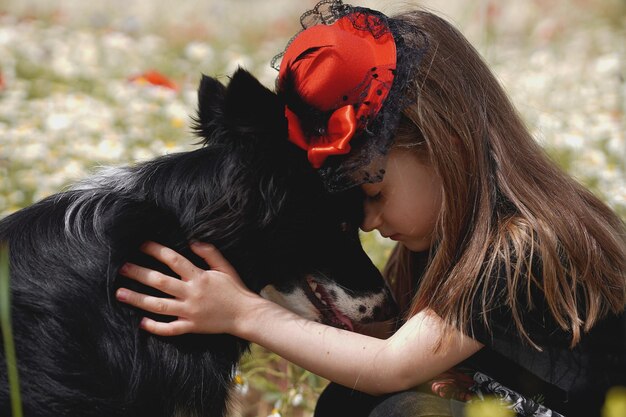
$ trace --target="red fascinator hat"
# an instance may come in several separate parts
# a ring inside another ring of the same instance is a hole
[[[283,53],[274,59],[273,64],[282,57],[276,89],[286,103],[285,114],[288,122],[289,140],[307,152],[308,161],[318,170],[329,191],[337,191],[364,183],[381,181],[384,172],[385,156],[391,146],[402,110],[408,102],[404,94],[412,72],[423,56],[423,49],[408,48],[403,39],[403,31],[409,30],[402,23],[374,10],[346,5],[339,1],[322,1],[312,10],[305,13],[301,18],[303,29],[292,39]]]

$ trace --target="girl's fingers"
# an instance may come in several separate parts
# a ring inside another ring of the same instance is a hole
[[[156,321],[146,317],[144,317],[141,322],[141,328],[151,333],[162,336],[175,336],[183,334],[192,332],[193,328],[191,322],[180,319],[169,323],[165,323]]]
[[[215,270],[224,273],[233,277],[238,277],[238,274],[234,268],[226,259],[216,247],[210,244],[198,242],[193,242],[190,246],[193,252],[202,258],[212,270]]]
[[[120,274],[146,285],[178,298],[182,297],[185,293],[185,284],[179,279],[168,276],[157,271],[146,268],[130,263],[125,263],[120,270]]]
[[[141,247],[142,251],[147,254],[162,262],[179,275],[183,281],[189,281],[195,276],[202,273],[203,271],[195,266],[193,263],[175,251],[169,248],[154,242],[146,242]]]
[[[141,294],[125,288],[119,288],[116,293],[116,298],[120,301],[149,312],[155,313],[163,315],[178,316],[184,315],[183,303],[175,299],[162,298]]]

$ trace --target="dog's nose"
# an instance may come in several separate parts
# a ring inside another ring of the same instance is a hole
[[[399,313],[399,308],[393,297],[388,289],[385,289],[385,298],[381,306],[378,306],[374,308],[372,313],[374,321],[385,321],[397,317]]]

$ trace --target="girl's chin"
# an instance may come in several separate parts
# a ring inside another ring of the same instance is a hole
[[[398,240],[399,243],[401,243],[408,249],[412,252],[422,252],[430,249],[431,242],[429,240],[421,239],[404,239],[402,240]]]

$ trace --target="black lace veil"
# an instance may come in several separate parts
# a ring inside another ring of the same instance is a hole
[[[300,19],[302,30],[288,42],[286,49],[302,31],[316,25],[329,25],[346,16],[350,19],[355,29],[369,31],[375,39],[390,31],[396,44],[396,60],[395,77],[381,109],[364,123],[351,142],[351,151],[345,155],[335,155],[328,157],[318,171],[328,190],[333,192],[339,191],[366,183],[373,183],[381,181],[385,172],[386,158],[394,139],[402,111],[415,97],[408,90],[416,69],[420,64],[428,43],[426,35],[404,21],[387,16],[375,10],[343,4],[342,0],[322,0],[313,9],[304,13]],[[324,126],[328,119],[329,113],[310,108],[307,112],[301,111],[299,115],[305,120],[303,124],[315,126]],[[286,86],[281,86],[277,79],[277,92],[285,96],[288,106],[294,93]],[[358,15],[363,13],[375,16],[383,21],[383,25],[367,25],[372,19],[359,19]],[[278,70],[284,52],[272,58],[271,66]],[[417,35],[424,41],[416,42],[408,42],[404,40],[415,39]]]

